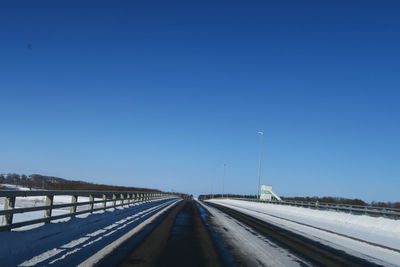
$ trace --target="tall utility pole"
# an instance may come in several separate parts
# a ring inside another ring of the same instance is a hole
[[[224,171],[222,179],[222,198],[224,198],[224,182],[226,174],[226,163],[224,163]]]
[[[259,135],[260,135],[260,139],[259,158],[258,178],[258,184],[257,195],[257,199],[260,199],[260,193],[261,187],[260,189],[261,183],[261,170],[263,154],[263,138],[264,132],[262,131],[260,131],[256,133]]]

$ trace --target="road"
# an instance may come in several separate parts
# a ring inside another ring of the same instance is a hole
[[[118,265],[126,267],[131,266],[379,266],[377,264],[311,240],[299,235],[231,209],[214,204],[208,204],[187,200],[177,205],[152,233],[138,246],[129,253],[120,262],[105,261],[103,266]]]
[[[205,226],[201,220],[198,209],[195,206],[193,200],[186,200],[177,205],[169,215],[146,240],[127,257],[122,262],[120,266],[186,266],[223,266],[215,246]]]
[[[129,207],[99,214],[94,214],[84,218],[76,218],[68,222],[54,223],[32,230],[20,232],[2,232],[0,238],[8,241],[0,243],[0,262],[6,266],[145,266],[377,266],[378,264],[306,237],[297,233],[231,208],[213,203],[176,199],[176,198],[136,203]],[[391,266],[397,265],[381,264]]]

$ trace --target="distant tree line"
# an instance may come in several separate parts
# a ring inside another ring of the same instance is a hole
[[[400,202],[376,202],[374,201],[370,203],[364,201],[359,199],[352,199],[336,197],[319,197],[313,196],[315,197],[281,197],[282,200],[293,201],[318,202],[323,203],[345,204],[348,205],[371,206],[390,208],[400,208]],[[198,200],[204,200],[212,198],[230,197],[231,198],[242,198],[255,199],[257,195],[246,195],[224,194],[225,195],[219,194],[209,194],[205,195],[200,195]]]
[[[21,175],[13,173],[8,174],[0,174],[0,185],[0,189],[6,189],[1,184],[11,184],[32,189],[59,190],[87,190],[120,191],[139,191],[158,192],[162,192],[159,190],[151,189],[135,187],[113,186],[111,185],[97,184],[80,181],[69,180],[61,178],[50,176],[46,176],[38,174],[26,175]]]

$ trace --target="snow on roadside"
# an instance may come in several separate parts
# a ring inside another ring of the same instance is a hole
[[[307,236],[316,238],[319,240],[324,240],[327,245],[344,247],[348,250],[352,250],[362,254],[388,262],[397,266],[400,261],[400,253],[358,241],[300,224],[299,223],[305,224],[350,236],[396,249],[400,249],[400,221],[386,218],[372,217],[364,215],[355,215],[339,212],[315,210],[305,208],[280,205],[239,200],[227,199],[215,199],[209,201],[214,203],[226,206],[263,220],[274,223],[280,226]],[[291,222],[287,220],[296,221]],[[272,216],[278,216],[278,218]]]
[[[238,265],[255,266],[292,266],[309,266],[310,263],[300,258],[289,251],[285,248],[280,247],[276,243],[257,233],[246,225],[225,214],[217,209],[197,202],[212,215],[210,218],[214,229],[218,231],[223,237],[232,253],[239,262]]]
[[[395,248],[400,249],[400,220],[396,220],[382,217],[373,217],[365,215],[355,215],[341,212],[316,210],[306,208],[280,205],[228,199],[222,200],[214,200],[211,202],[220,203],[224,203],[241,207],[254,209],[273,215],[322,228],[348,235],[365,240]]]

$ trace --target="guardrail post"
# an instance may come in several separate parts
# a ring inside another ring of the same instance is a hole
[[[116,208],[116,197],[117,199],[116,194],[114,194],[112,195],[113,203],[113,207]]]
[[[15,207],[15,203],[16,197],[6,197],[5,199],[4,206],[4,210],[9,210],[14,208]],[[2,225],[8,225],[12,224],[13,218],[13,214],[7,214],[3,216],[3,220]]]
[[[121,197],[120,203],[123,208],[124,204],[124,194],[120,194],[120,199]]]
[[[107,204],[107,200],[106,202],[107,198],[107,197],[104,193],[102,196],[102,200],[104,201],[103,204],[103,208],[105,211]]]
[[[89,203],[90,201],[89,207],[90,213],[93,213],[94,205],[94,196],[95,195],[91,194],[89,196]]]
[[[76,213],[77,207],[75,204],[76,204],[78,200],[78,196],[76,195],[72,195],[71,204],[73,204],[73,206],[71,206],[70,211],[71,215],[72,214]],[[74,215],[70,216],[72,217],[76,216]]]
[[[49,218],[45,223],[50,223],[50,216],[51,218],[52,212],[53,202],[54,196],[52,195],[47,195],[46,198],[46,206],[48,206],[48,209],[45,210],[45,214],[44,216],[45,218]]]

